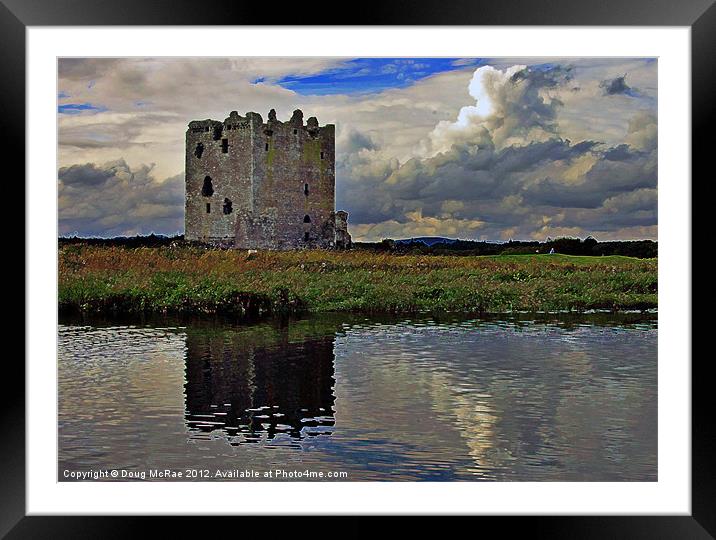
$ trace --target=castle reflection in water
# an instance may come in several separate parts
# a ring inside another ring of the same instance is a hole
[[[652,481],[658,480],[657,320],[643,320],[640,314],[573,316],[479,320],[460,315],[412,318],[327,314],[283,322],[270,320],[247,324],[218,319],[129,321],[63,321],[58,332],[58,420],[59,470],[95,470],[115,467],[232,469],[238,466],[261,471],[290,467],[349,471],[349,480],[512,481]]]
[[[185,421],[191,437],[199,439],[217,435],[226,436],[232,445],[272,440],[281,433],[293,439],[330,434],[335,424],[334,411],[335,396],[334,347],[335,333],[312,336],[291,334],[288,325],[270,328],[262,327],[263,332],[243,332],[208,327],[188,328],[186,342]]]

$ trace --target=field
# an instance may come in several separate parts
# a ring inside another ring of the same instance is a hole
[[[385,254],[358,250],[343,252],[312,251],[248,253],[244,251],[209,250],[197,247],[179,246],[129,248],[75,244],[61,246],[59,256],[59,306],[61,311],[75,312],[220,313],[250,316],[272,313],[323,312],[333,311],[409,313],[428,311],[453,311],[477,313],[498,313],[516,311],[644,310],[657,307],[657,260],[612,256],[593,257],[560,255],[426,256]]]

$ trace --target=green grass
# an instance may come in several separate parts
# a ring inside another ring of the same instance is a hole
[[[483,259],[491,259],[504,262],[525,262],[532,261],[549,263],[578,264],[592,265],[599,264],[608,264],[617,265],[626,264],[639,260],[632,257],[628,257],[619,255],[614,255],[597,257],[593,256],[570,255],[556,254],[528,254],[496,255],[484,256]]]
[[[250,256],[241,251],[210,250],[194,247],[127,248],[72,245],[60,248],[59,269],[59,305],[62,310],[92,312],[223,313],[253,316],[270,313],[329,312],[333,311],[411,313],[425,311],[451,311],[477,313],[524,311],[642,310],[657,307],[657,261],[617,256],[591,257],[553,254],[480,256],[471,257],[395,255],[356,250],[349,252],[308,251],[284,252],[263,252]]]

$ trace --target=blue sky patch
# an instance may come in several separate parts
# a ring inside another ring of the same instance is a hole
[[[69,103],[65,104],[60,104],[58,107],[58,114],[78,114],[87,111],[105,111],[106,107],[96,106],[90,103]]]
[[[438,73],[463,69],[482,64],[482,59],[434,58],[360,58],[347,61],[340,66],[312,75],[305,76],[297,75],[287,76],[272,82],[283,87],[294,91],[302,95],[358,94],[376,93],[391,88],[404,88],[419,80]],[[253,81],[258,84],[264,82],[266,78],[260,78]]]

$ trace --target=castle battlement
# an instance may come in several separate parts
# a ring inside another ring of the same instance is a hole
[[[265,123],[259,113],[249,112],[242,116],[233,110],[223,122],[209,119],[190,121],[186,132],[185,233],[186,239],[249,249],[280,249],[349,247],[350,239],[347,230],[347,214],[343,211],[337,221],[335,209],[335,126],[331,124],[320,126],[316,117],[311,117],[304,123],[302,110],[295,110],[288,121],[282,122],[277,119],[275,110],[271,110]]]
[[[190,121],[187,130],[193,134],[204,134],[209,133],[214,137],[218,137],[219,133],[231,131],[262,128],[266,135],[272,135],[271,131],[275,129],[301,129],[312,137],[320,136],[322,132],[329,133],[335,133],[335,125],[331,124],[320,126],[316,117],[309,117],[304,125],[303,112],[299,109],[295,110],[291,118],[285,122],[277,120],[276,113],[273,109],[269,112],[267,121],[263,122],[262,116],[255,112],[249,112],[243,117],[236,111],[232,111],[229,116],[222,122],[210,119]]]

